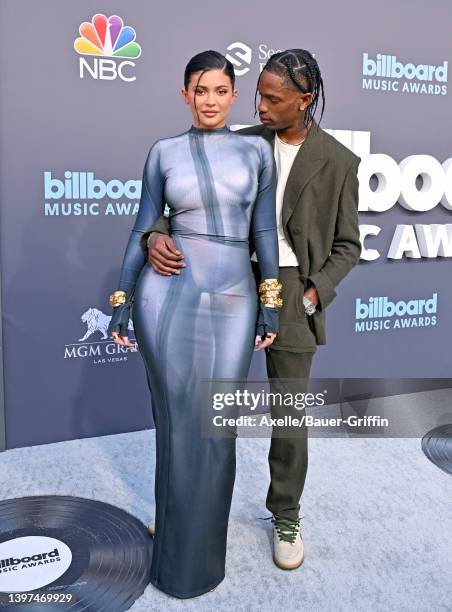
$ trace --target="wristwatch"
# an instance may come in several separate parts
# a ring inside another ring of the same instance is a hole
[[[311,315],[315,313],[316,311],[316,307],[315,305],[309,298],[303,297],[303,304],[305,308],[305,312],[307,315]]]

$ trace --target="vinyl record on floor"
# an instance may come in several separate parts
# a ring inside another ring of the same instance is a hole
[[[100,501],[66,496],[36,496],[0,501],[0,609],[13,609],[17,612],[34,612],[52,609],[97,612],[121,612],[129,609],[149,584],[152,547],[152,540],[145,526],[137,519],[125,511]],[[16,603],[24,594],[34,592],[48,598],[46,602]],[[50,600],[58,595],[64,603],[53,604]]]
[[[441,469],[447,473],[452,475],[452,424],[446,424],[433,429],[423,436],[422,441],[422,449],[428,459]]]

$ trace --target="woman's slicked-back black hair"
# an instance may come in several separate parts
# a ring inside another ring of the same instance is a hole
[[[280,76],[283,80],[285,86],[300,92],[312,94],[312,102],[307,108],[304,115],[304,125],[307,126],[309,122],[313,117],[316,111],[320,96],[322,100],[322,106],[319,124],[323,115],[325,104],[325,99],[323,81],[318,63],[309,51],[302,49],[291,49],[285,51],[279,52],[271,56],[264,67],[262,72],[267,71]],[[256,101],[258,91],[259,81],[257,83],[255,98],[255,110],[257,114]]]
[[[234,89],[235,81],[235,74],[233,65],[225,56],[218,52],[213,50],[206,50],[192,57],[185,68],[184,77],[184,87],[187,89],[192,74],[201,72],[200,78],[204,72],[212,70],[221,70],[230,78],[232,86]]]

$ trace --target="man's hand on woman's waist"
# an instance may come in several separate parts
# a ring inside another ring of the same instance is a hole
[[[183,260],[184,256],[177,248],[171,237],[163,233],[152,232],[149,237],[148,242],[148,263],[151,264],[155,271],[162,275],[169,276],[175,274],[180,274],[180,268],[187,267]]]

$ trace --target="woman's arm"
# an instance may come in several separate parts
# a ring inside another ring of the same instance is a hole
[[[279,274],[279,265],[278,242],[276,220],[276,177],[274,157],[270,144],[260,138],[259,144],[261,155],[261,164],[259,178],[258,195],[254,207],[251,224],[251,236],[254,242],[260,273],[260,280],[277,279]],[[260,302],[259,316],[256,333],[262,335],[268,332],[279,332],[279,324],[278,308],[267,306]]]
[[[160,216],[164,210],[163,192],[164,182],[160,168],[160,144],[158,140],[152,147],[149,153],[143,170],[142,187],[139,209],[129,239],[125,252],[122,264],[118,289],[126,292],[130,299],[133,294],[137,278],[146,261],[145,254],[140,243],[142,237],[148,229]]]
[[[160,167],[160,144],[158,140],[150,150],[144,166],[142,182],[142,188],[139,209],[125,251],[121,268],[118,286],[119,297],[117,298],[118,306],[111,302],[114,307],[113,314],[109,327],[109,334],[118,334],[126,338],[130,311],[130,307],[137,279],[146,262],[146,258],[141,243],[142,236],[163,212],[164,206],[163,196],[164,182]],[[126,341],[124,345],[131,346]]]

